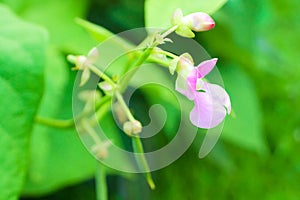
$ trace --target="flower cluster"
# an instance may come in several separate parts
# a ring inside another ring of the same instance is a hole
[[[176,90],[190,100],[194,102],[194,106],[190,113],[190,120],[192,124],[198,127],[207,129],[215,127],[223,121],[227,114],[231,113],[231,105],[229,96],[223,88],[215,84],[209,83],[205,78],[215,67],[217,60],[216,58],[204,61],[195,67],[193,59],[191,55],[187,53],[178,56],[163,50],[157,46],[169,42],[173,41],[167,36],[175,31],[179,35],[184,37],[191,38],[195,36],[195,32],[211,30],[215,25],[214,21],[208,14],[200,12],[192,13],[184,16],[181,10],[177,8],[171,20],[172,27],[162,32],[157,32],[145,39],[139,46],[146,46],[143,48],[137,48],[132,51],[133,55],[127,65],[118,75],[122,76],[131,70],[126,77],[126,79],[117,80],[104,72],[97,66],[98,52],[97,48],[91,49],[87,56],[80,55],[80,56],[69,55],[68,60],[76,65],[73,69],[82,71],[81,76],[80,87],[89,81],[92,72],[100,78],[101,82],[97,83],[98,87],[101,91],[101,96],[98,90],[84,91],[78,95],[85,104],[83,111],[79,116],[78,125],[83,133],[87,133],[93,143],[91,150],[99,159],[106,159],[109,154],[109,147],[113,144],[109,141],[101,138],[97,132],[95,126],[104,115],[110,108],[107,103],[115,101],[112,107],[125,134],[132,138],[133,149],[138,155],[137,160],[140,166],[146,173],[146,178],[150,187],[155,188],[144,153],[143,147],[140,138],[140,134],[143,130],[142,124],[134,116],[123,98],[123,92],[136,70],[132,70],[146,62],[155,62],[169,68],[171,75],[177,73],[177,77],[175,85]]]

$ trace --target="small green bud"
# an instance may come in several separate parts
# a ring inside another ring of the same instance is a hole
[[[99,88],[103,90],[106,94],[111,95],[112,95],[114,88],[111,84],[106,81],[103,81],[98,84]]]
[[[142,126],[140,122],[136,120],[135,121],[131,122],[133,121],[128,121],[123,124],[123,129],[126,134],[130,136],[136,135],[140,133],[141,133],[142,129]]]
[[[98,157],[96,158],[103,159],[107,158],[108,154],[108,147],[111,146],[111,142],[107,140],[107,141],[102,142],[99,144],[95,144],[93,147],[92,145],[91,151]]]

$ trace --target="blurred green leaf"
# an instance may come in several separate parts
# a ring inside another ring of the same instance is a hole
[[[177,8],[181,8],[183,12],[184,15],[189,14],[193,12],[205,12],[209,14],[211,14],[215,12],[223,6],[227,1],[228,0],[212,0],[208,1],[204,0],[192,0],[188,1],[176,0],[146,0],[145,5],[145,16],[146,26],[148,27],[163,28],[167,28],[171,26],[170,21],[172,16],[174,12]]]
[[[1,115],[0,130],[0,189],[1,199],[17,199],[22,188],[28,163],[28,155],[29,139],[35,114],[37,110],[43,90],[43,80],[45,56],[45,48],[47,37],[45,30],[36,26],[20,20],[5,7],[0,4],[0,11],[1,15],[0,22],[0,56],[0,94],[2,94],[0,110]]]
[[[1,3],[8,5],[14,12],[18,12],[23,8],[24,4],[24,0],[0,0],[0,4]]]
[[[31,21],[46,27],[50,33],[51,43],[54,44],[64,51],[69,52],[85,54],[94,46],[95,46],[95,42],[91,38],[84,30],[75,23],[75,17],[84,17],[86,10],[88,6],[88,1],[82,0],[66,0],[62,1],[58,0],[48,0],[44,1],[30,0],[26,1],[26,5],[20,14],[23,18]]]
[[[236,67],[232,65],[225,67],[221,72],[223,76],[226,88],[230,96],[232,104],[233,114],[226,118],[225,125],[223,130],[222,137],[244,148],[255,151],[262,154],[266,153],[266,145],[265,140],[263,135],[262,124],[262,116],[260,104],[257,95],[254,85],[250,78],[242,71]]]

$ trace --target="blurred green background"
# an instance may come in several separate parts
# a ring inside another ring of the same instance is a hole
[[[227,0],[200,1],[192,0],[185,3],[178,0],[149,0],[145,2],[141,0],[43,0],[0,0],[23,20],[41,27],[47,34],[48,41],[45,45],[45,91],[38,111],[40,115],[63,118],[71,118],[71,90],[76,73],[69,70],[71,65],[66,62],[65,56],[69,53],[84,54],[97,43],[84,29],[74,22],[74,17],[80,17],[102,26],[115,33],[139,27],[150,26],[162,26],[169,21],[164,17],[174,8],[181,7],[185,14],[197,11],[206,11],[211,13],[217,25],[212,31],[197,34],[196,39],[212,56],[219,58],[218,67],[223,77],[226,89],[231,97],[234,116],[227,117],[221,139],[211,153],[203,159],[198,159],[199,142],[205,137],[201,133],[196,141],[182,157],[171,165],[152,174],[158,188],[151,192],[141,175],[134,176],[112,172],[107,178],[110,199],[228,199],[300,199],[300,66],[298,62],[300,50],[300,2],[296,0],[279,1],[265,0]],[[26,182],[22,189],[23,199],[70,199],[79,200],[96,198],[93,175],[95,171],[95,160],[89,155],[80,142],[74,130],[63,131],[35,125],[29,138],[30,142],[28,168],[24,175]],[[4,23],[4,14],[0,12],[0,23]],[[3,51],[10,47],[1,45]],[[140,98],[147,98],[142,93]]]

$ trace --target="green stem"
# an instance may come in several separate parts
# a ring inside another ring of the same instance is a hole
[[[161,59],[157,58],[153,56],[150,56],[147,60],[147,62],[152,63],[158,64],[164,67],[169,68],[170,62],[171,61],[165,61]]]
[[[75,124],[74,121],[74,119],[63,120],[48,118],[38,116],[35,118],[35,122],[40,124],[52,127],[59,128],[73,128]]]
[[[100,109],[101,107],[102,106],[110,100],[111,100],[111,97],[109,96],[106,96],[102,97],[97,103],[96,101],[95,109],[96,111]],[[80,120],[85,117],[92,113],[94,111],[92,110],[90,111],[85,111],[81,113],[76,116],[76,121]]]
[[[144,155],[144,152],[142,143],[139,137],[138,136],[134,136],[132,137],[132,141],[134,152],[138,153],[138,157],[137,161],[140,167],[146,171],[145,174],[146,179],[151,189],[155,189],[155,185],[153,180],[151,176],[150,170],[148,164]],[[135,120],[134,116],[133,116],[125,102],[121,94],[117,91],[115,94],[117,99],[126,115],[131,122],[134,122]]]
[[[132,137],[132,141],[133,147],[134,152],[137,153],[138,158],[140,158],[137,160],[141,162],[138,162],[139,166],[144,170],[145,170],[145,176],[148,183],[148,184],[152,190],[155,189],[155,185],[151,175],[149,167],[146,159],[144,155],[144,152],[142,143],[139,137]]]
[[[167,56],[174,59],[178,58],[179,56],[176,55],[170,52],[162,50],[158,50],[157,52]]]
[[[124,72],[126,72],[133,68],[133,69],[138,67],[144,63],[151,55],[151,53],[156,46],[160,44],[155,41],[153,41],[151,45],[152,46],[147,47],[145,51],[141,54],[139,58],[132,66],[128,67],[127,71]],[[123,91],[127,86],[130,80],[137,70],[132,70],[132,71],[129,75],[125,75],[125,77],[120,82],[119,88],[122,89],[119,91]],[[175,26],[174,26],[165,31],[161,36],[163,38],[167,37],[170,34],[175,31],[178,27],[177,25]]]
[[[178,27],[178,25],[176,25],[168,29],[161,35],[163,39],[164,38],[168,36],[168,35],[175,31]]]
[[[98,109],[97,110],[94,116],[96,117],[94,118],[90,121],[91,126],[94,126],[99,123],[99,122],[104,116],[107,112],[107,111],[110,107],[110,102],[107,102],[104,104]]]
[[[91,137],[95,143],[97,146],[97,144],[100,145],[101,143],[101,141],[98,135],[94,129],[92,127],[90,123],[85,120],[87,119],[85,119],[81,121],[81,123],[83,127],[86,131]]]
[[[105,166],[103,164],[99,163],[97,167],[96,176],[95,174],[96,184],[96,188],[97,200],[106,200],[108,199],[107,190],[106,177],[106,173]]]
[[[79,114],[76,118],[77,119],[71,119],[63,120],[50,118],[38,116],[35,118],[35,122],[40,124],[43,125],[52,127],[57,128],[74,128],[75,124],[75,121],[80,120],[85,117],[89,115],[93,111],[88,111],[90,112],[83,112]],[[104,104],[110,100],[112,98],[109,96],[104,96],[96,103],[95,108],[98,111],[101,107]]]
[[[116,85],[114,81],[112,79],[99,69],[93,65],[90,65],[88,66],[90,70],[98,76],[103,79],[109,83],[114,87],[116,87]]]
[[[124,100],[122,95],[117,91],[115,93],[117,99],[120,104],[120,105],[125,113],[127,117],[131,122],[135,122],[135,119],[129,109]]]
[[[144,63],[145,61],[150,55],[154,48],[157,44],[155,42],[154,44],[147,48],[142,54],[137,61],[137,62],[134,63],[132,67],[135,68],[133,67],[137,67]]]

